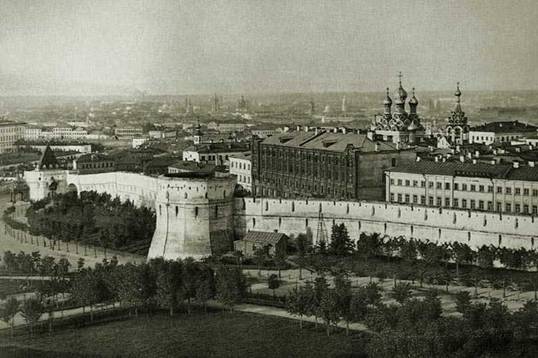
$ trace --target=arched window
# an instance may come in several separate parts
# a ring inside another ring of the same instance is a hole
[[[215,208],[215,217],[218,217],[218,205],[216,205]]]
[[[198,207],[195,207],[195,217],[199,216],[198,215],[199,209]]]
[[[256,226],[256,222],[255,218],[252,218],[252,226],[255,227]]]
[[[178,216],[178,212],[179,210],[178,206],[175,206],[175,212],[176,218]]]

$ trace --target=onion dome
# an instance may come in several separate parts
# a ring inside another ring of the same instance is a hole
[[[454,95],[456,96],[456,103],[455,112],[458,113],[462,112],[461,105],[461,96],[462,94],[459,87],[460,82],[457,82],[457,87],[456,91]]]
[[[412,105],[416,105],[414,106],[418,105],[418,100],[415,95],[415,89],[413,86],[412,92],[412,96],[410,100],[409,99],[409,104]]]
[[[386,97],[383,103],[386,105],[392,105],[392,99],[390,97],[389,93],[389,89],[387,86],[386,91]]]
[[[400,71],[398,78],[399,76],[399,87],[396,93],[396,94],[399,99],[397,102],[398,103],[405,103],[405,101],[407,97],[408,94],[407,93],[403,87],[402,84],[402,74]]]

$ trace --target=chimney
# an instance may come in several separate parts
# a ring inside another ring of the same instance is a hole
[[[529,161],[528,164],[529,167],[535,167],[535,162],[533,161]]]
[[[467,156],[470,160],[472,158],[472,154],[473,153],[469,152],[468,151]]]
[[[460,158],[460,162],[463,162],[461,163],[465,162],[465,156],[461,155]]]
[[[301,126],[299,125],[297,125],[296,130],[296,131],[300,131],[301,130]]]
[[[443,163],[446,162],[446,158],[443,158],[442,161]]]
[[[515,161],[513,163],[513,168],[519,168],[519,162]]]
[[[439,162],[439,157],[437,156],[435,156],[435,162]]]
[[[421,157],[416,156],[418,157],[416,157],[416,162],[420,162],[421,161]]]
[[[377,142],[375,142],[374,151],[377,152],[379,151],[379,143]]]
[[[456,145],[456,152],[460,152],[460,145]]]
[[[369,140],[373,140],[374,134],[374,132],[372,131],[368,131],[367,133],[367,137]]]
[[[480,153],[477,149],[477,151],[475,151],[475,157],[477,157],[477,159],[480,155]]]
[[[318,135],[319,131],[318,127],[315,127],[314,134],[317,135]]]
[[[347,131],[345,127],[342,127],[341,130],[342,133],[345,134],[347,133]]]
[[[334,127],[333,130],[334,133],[338,133],[338,128],[336,127]]]
[[[310,128],[308,126],[304,126],[304,131],[307,132],[308,132]]]
[[[473,159],[472,162],[473,164],[477,164],[477,160],[475,159]]]

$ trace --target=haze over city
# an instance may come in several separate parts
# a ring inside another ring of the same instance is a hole
[[[0,1],[2,20],[0,27],[0,95],[89,95],[126,94],[139,90],[152,94],[180,94],[353,91],[381,91],[390,83],[394,83],[398,72],[403,70],[406,80],[422,91],[452,89],[457,79],[469,90],[513,90],[538,88],[538,69],[535,63],[538,53],[535,20],[538,16],[538,3],[534,1],[383,1],[311,1],[307,2],[269,1],[163,1],[39,1]]]

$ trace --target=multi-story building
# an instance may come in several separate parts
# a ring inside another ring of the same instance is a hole
[[[30,140],[28,141],[38,140],[43,137],[42,136],[42,130],[40,127],[26,126],[23,132],[23,136],[22,136],[24,140]]]
[[[102,154],[92,153],[94,154],[88,154],[81,156],[73,161],[73,170],[74,170],[81,174],[98,173],[111,172],[116,170],[115,160],[106,155]]]
[[[15,147],[15,142],[23,137],[25,126],[25,124],[16,122],[8,121],[0,121],[0,153],[10,152],[14,151]]]
[[[246,190],[250,192],[252,189],[251,161],[251,153],[245,154],[235,154],[229,157],[230,166],[229,169],[230,174],[236,175],[237,179],[237,183],[243,187]]]
[[[537,133],[538,127],[526,123],[522,123],[516,120],[517,121],[507,121],[491,122],[477,126],[471,128],[469,132],[469,143],[476,143],[485,144],[487,145],[497,143],[510,143],[511,141],[520,139]]]
[[[193,161],[206,164],[212,164],[218,166],[228,166],[230,156],[238,154],[246,154],[250,152],[250,148],[249,145],[244,143],[229,142],[227,143],[216,143],[196,145],[186,148],[183,152],[183,161]]]
[[[141,128],[137,128],[128,127],[124,128],[115,128],[114,133],[116,137],[126,139],[131,139],[137,137],[139,137],[143,135],[143,129]]]
[[[538,214],[538,169],[532,161],[526,166],[520,166],[517,162],[512,165],[456,162],[437,162],[424,160],[415,163],[396,166],[386,171],[386,201],[398,203],[439,207],[467,209],[522,214]]]
[[[265,139],[253,138],[252,157],[252,173],[253,195],[260,196],[289,198],[302,197],[315,197],[335,199],[373,199],[382,200],[384,196],[384,171],[403,162],[413,163],[417,158],[414,149],[401,149],[398,144],[373,141],[366,135],[344,130],[329,132],[316,130],[314,131],[294,131],[272,136]]]
[[[82,139],[86,137],[88,133],[85,129],[79,128],[74,129],[70,127],[56,127],[58,128],[53,128],[53,129],[50,135],[51,138],[60,139],[69,139],[73,140]]]

